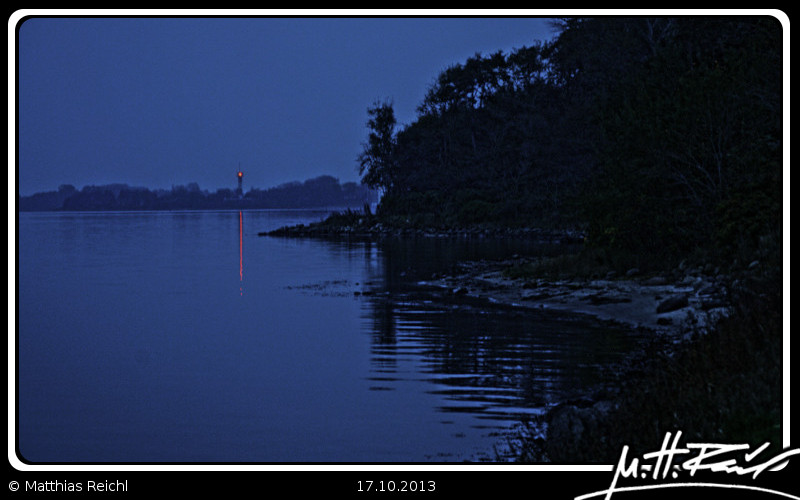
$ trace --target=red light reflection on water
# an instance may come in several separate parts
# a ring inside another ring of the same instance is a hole
[[[242,213],[240,210],[239,215],[239,258],[240,256],[239,265],[240,287],[240,296],[244,295],[243,294],[243,255],[242,248],[243,250],[242,221]]]

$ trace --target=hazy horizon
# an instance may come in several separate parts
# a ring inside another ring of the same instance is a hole
[[[37,194],[58,191],[61,186],[72,186],[78,191],[88,187],[125,186],[133,190],[137,190],[144,189],[152,191],[169,191],[174,187],[182,186],[187,187],[196,183],[200,191],[207,191],[211,193],[221,189],[225,189],[236,190],[236,177],[232,176],[231,182],[227,185],[221,186],[205,186],[196,181],[178,182],[166,187],[156,187],[141,185],[134,185],[123,182],[91,183],[83,185],[78,185],[74,183],[64,182],[51,188],[24,195],[18,192],[19,196],[26,197]],[[345,181],[333,175],[323,173],[313,177],[301,179],[290,180],[279,184],[261,187],[253,187],[254,189],[267,190],[293,184],[302,184],[307,181],[317,179],[321,177],[333,177],[342,185],[352,182],[363,186],[360,179],[349,180]],[[245,184],[244,192],[250,191]]]
[[[245,188],[264,188],[329,174],[343,182],[358,181],[357,157],[367,136],[367,108],[378,100],[393,100],[399,125],[411,123],[426,92],[441,71],[474,55],[510,51],[554,36],[549,18],[245,18],[77,18],[31,17],[18,24],[18,193],[23,196],[55,189],[63,183],[78,186],[118,183],[160,189],[195,181],[205,188],[230,186],[239,167],[245,172]]]

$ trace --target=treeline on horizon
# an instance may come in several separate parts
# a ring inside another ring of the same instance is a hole
[[[782,129],[782,26],[774,17],[646,17],[561,19],[554,23],[558,31],[552,42],[536,42],[508,53],[478,54],[439,73],[410,124],[397,126],[391,101],[378,101],[368,109],[369,137],[358,159],[362,182],[383,192],[377,216],[397,224],[446,227],[476,225],[535,226],[583,229],[589,246],[651,258],[679,259],[698,251],[726,260],[743,259],[779,246],[781,237]]]
[[[377,202],[377,192],[362,184],[351,182],[340,183],[338,179],[328,175],[324,175],[301,182],[291,182],[264,190],[252,188],[238,196],[235,189],[223,188],[215,191],[201,190],[197,183],[174,186],[170,189],[151,190],[143,187],[131,187],[125,184],[91,185],[78,190],[73,185],[62,185],[56,190],[18,198],[18,206],[21,211],[82,210],[164,210],[187,209],[249,209],[338,208],[361,208],[366,204]]]

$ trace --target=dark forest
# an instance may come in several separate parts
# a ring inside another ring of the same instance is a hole
[[[633,18],[565,19],[557,22],[559,33],[552,42],[532,44],[509,53],[478,54],[441,72],[418,107],[416,121],[400,128],[395,122],[391,101],[380,101],[368,110],[370,134],[358,163],[365,183],[384,192],[378,213],[385,222],[444,228],[478,224],[582,229],[590,246],[628,255],[639,268],[654,258],[675,263],[693,253],[716,259],[743,261],[777,246],[781,235],[782,74],[781,27],[773,17]]]

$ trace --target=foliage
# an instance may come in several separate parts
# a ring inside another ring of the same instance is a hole
[[[396,123],[392,104],[388,102],[376,102],[368,111],[369,119],[367,124],[371,131],[368,138],[368,142],[364,146],[364,150],[359,156],[359,172],[362,176],[362,182],[372,188],[382,187],[390,190],[394,183],[395,168],[393,163],[394,141],[394,130]]]
[[[437,224],[481,224],[544,226],[578,226],[586,229],[590,246],[669,264],[697,251],[712,259],[746,259],[766,234],[780,237],[781,175],[781,28],[771,17],[704,17],[579,18],[558,20],[559,35],[550,43],[537,42],[509,53],[477,54],[440,72],[419,106],[416,120],[396,131],[391,105],[377,102],[369,111],[371,132],[360,161],[364,181],[385,191],[381,214],[399,220],[429,213]]]
[[[762,73],[776,70],[763,62],[765,53],[740,43],[741,33],[755,33],[761,21],[743,20],[725,23],[702,19],[681,21],[675,28],[681,42],[663,48],[605,102],[601,113],[603,138],[600,148],[600,168],[583,198],[590,235],[598,244],[619,248],[631,248],[654,254],[678,255],[698,246],[710,246],[709,234],[722,223],[718,216],[730,207],[733,193],[738,190],[741,202],[750,191],[756,199],[745,203],[779,204],[780,161],[774,138],[779,136],[779,124],[771,114],[769,101],[779,100],[774,87],[765,84]],[[711,29],[717,34],[713,44],[706,40]],[[764,102],[747,96],[768,96]],[[753,228],[753,221],[740,221]]]

